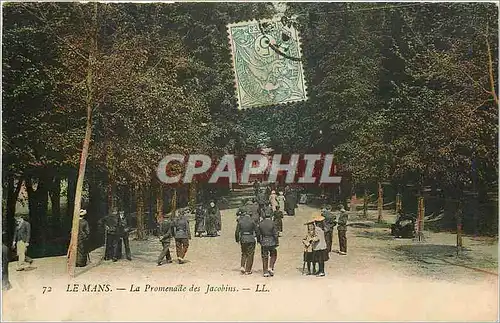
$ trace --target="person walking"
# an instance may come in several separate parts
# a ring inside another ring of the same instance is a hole
[[[207,237],[216,237],[217,235],[217,220],[218,216],[217,213],[218,209],[216,207],[214,201],[210,202],[209,206],[206,212],[206,231]]]
[[[279,245],[278,231],[273,220],[271,218],[270,214],[266,213],[264,218],[258,226],[257,231],[257,240],[261,246],[261,254],[263,266],[263,276],[265,277],[274,276],[275,265],[277,258],[277,248]]]
[[[82,208],[79,213],[80,216],[79,221],[78,240],[77,244],[77,248],[76,267],[85,267],[87,264],[89,254],[88,249],[87,242],[90,235],[90,228],[87,220],[84,218],[88,212]]]
[[[295,195],[290,186],[287,186],[285,189],[285,212],[286,212],[288,216],[294,216],[295,214],[295,207],[296,203],[295,199]]]
[[[276,191],[274,190],[272,190],[270,195],[269,198],[269,202],[271,206],[273,212],[275,211],[278,204]]]
[[[284,212],[285,208],[285,197],[283,191],[279,191],[279,193],[277,197],[278,206],[280,210]]]
[[[105,240],[105,251],[104,260],[113,260],[115,263],[121,256],[121,241],[117,232],[118,222],[118,214],[117,210],[113,210],[112,213],[102,218],[98,222],[98,226],[104,228]]]
[[[256,241],[255,241],[257,233],[257,225],[252,219],[248,211],[246,210],[241,210],[240,215],[237,220],[237,223],[235,231],[235,241],[240,244],[241,248],[241,257],[240,270],[242,274],[248,275],[252,274],[252,268],[254,260],[255,249]]]
[[[120,211],[119,214],[117,224],[117,229],[118,239],[122,239],[124,247],[125,247],[126,259],[130,261],[132,260],[131,255],[131,253],[129,241],[129,237],[130,227],[126,218],[124,214],[124,211]],[[120,242],[115,245],[115,248],[121,247],[121,242],[119,241]],[[118,249],[115,253],[116,254],[118,253]]]
[[[162,220],[160,224],[160,234],[159,239],[162,245],[162,250],[158,258],[157,263],[158,266],[162,265],[163,260],[165,257],[167,263],[172,263],[172,260],[169,248],[171,240],[173,236],[173,227],[172,222],[170,218],[163,215]]]
[[[278,231],[279,236],[281,236],[283,231],[283,213],[278,205],[273,213],[273,220]]]
[[[265,208],[268,203],[268,198],[267,200],[265,189],[263,188],[262,187],[258,195],[257,196],[258,212],[259,218],[261,218],[263,217],[263,213]]]
[[[12,247],[16,249],[16,251],[18,258],[17,271],[21,271],[26,268],[26,264],[32,264],[32,259],[26,255],[29,244],[31,233],[31,226],[29,222],[25,220],[20,215],[16,219],[16,226],[13,239],[13,243]]]
[[[174,220],[174,236],[176,244],[176,252],[179,264],[185,263],[185,257],[189,247],[189,241],[191,238],[191,234],[190,229],[189,222],[185,213],[183,210],[178,218]]]
[[[337,232],[338,230],[339,246],[339,254],[344,255],[348,254],[347,253],[347,239],[346,235],[347,227],[348,215],[346,211],[342,205],[340,208],[340,213],[338,223]]]
[[[196,208],[195,215],[195,237],[202,237],[202,236],[205,231],[205,226],[206,212],[205,208],[201,205],[200,205]]]

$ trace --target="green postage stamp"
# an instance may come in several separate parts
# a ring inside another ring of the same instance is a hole
[[[306,100],[307,96],[302,64],[300,60],[301,56],[299,37],[297,30],[292,27],[284,26],[280,20],[247,21],[228,25],[228,29],[232,53],[233,65],[235,73],[236,92],[239,109],[282,104]]]

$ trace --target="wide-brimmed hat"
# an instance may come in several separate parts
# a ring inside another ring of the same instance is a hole
[[[314,213],[310,220],[304,224],[308,224],[316,222],[320,222],[325,220],[325,217],[320,214],[322,213],[316,212],[318,213]]]
[[[284,194],[283,191],[279,191],[279,194],[282,195]]]
[[[85,216],[87,213],[88,212],[84,209],[80,209],[79,214],[81,216]]]
[[[273,190],[272,189],[271,194],[276,194],[276,192],[277,191]]]

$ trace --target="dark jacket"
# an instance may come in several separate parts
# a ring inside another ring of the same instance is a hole
[[[257,227],[254,221],[253,221],[249,215],[245,215],[238,218],[235,233],[235,238],[236,242],[241,243],[250,243],[255,242],[256,233]]]
[[[324,231],[327,232],[331,232],[337,223],[336,218],[336,216],[330,211],[326,210],[321,214],[325,217],[324,224]]]
[[[13,240],[14,242],[21,241],[26,242],[24,243],[29,243],[31,232],[31,227],[30,223],[24,220],[20,227],[16,226],[16,227]]]
[[[191,236],[189,222],[186,216],[183,215],[174,220],[174,237],[177,239],[187,239],[185,238],[191,239]]]
[[[278,236],[278,232],[274,222],[269,218],[265,218],[258,226],[257,235],[257,239],[259,243],[263,246],[270,247],[279,245]]]
[[[337,230],[342,231],[346,231],[347,229],[347,224],[348,216],[347,212],[344,211],[343,213],[342,211],[339,217]]]
[[[160,224],[160,241],[166,242],[170,240],[173,236],[173,230],[172,221],[168,218],[164,218],[162,222]]]
[[[90,228],[88,223],[86,219],[82,218],[80,218],[79,223],[78,240],[80,241],[84,241],[88,239],[90,234]]]
[[[130,230],[130,226],[129,226],[127,218],[124,215],[123,219],[121,216],[118,216],[117,221],[117,233],[121,236],[127,236]]]
[[[118,228],[118,215],[110,214],[99,220],[99,224],[101,227],[101,225],[106,229],[108,234],[117,234]]]

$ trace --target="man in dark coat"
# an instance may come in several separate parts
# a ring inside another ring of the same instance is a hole
[[[263,213],[265,208],[268,203],[268,199],[264,189],[261,189],[261,190],[257,196],[256,200],[258,205],[258,213],[259,217],[263,217]]]
[[[260,190],[260,183],[256,178],[253,183],[254,195],[257,196]]]
[[[332,211],[330,206],[325,206],[320,214],[325,218],[324,223],[324,231],[325,239],[327,247],[327,252],[331,252],[333,239],[333,229],[336,225],[337,224],[336,219],[336,217]]]
[[[118,239],[122,238],[125,248],[126,256],[127,260],[131,261],[132,260],[131,256],[131,252],[130,248],[129,239],[130,225],[129,227],[128,222],[124,214],[124,211],[120,211],[118,219],[117,226]],[[119,241],[120,242],[115,245],[115,248],[120,248],[121,250],[121,242]],[[119,251],[120,250],[115,250],[115,255],[117,255]]]
[[[174,236],[176,244],[176,252],[179,264],[183,264],[185,261],[185,257],[189,247],[189,240],[191,239],[191,235],[189,223],[185,211],[181,211],[179,216],[175,219],[173,224],[174,232]]]
[[[16,218],[16,226],[13,239],[13,243],[12,247],[16,249],[18,260],[17,270],[20,271],[25,269],[26,263],[30,264],[32,263],[32,259],[26,255],[29,244],[31,233],[31,227],[30,223],[25,220],[20,216]]]
[[[195,215],[195,237],[202,237],[202,236],[205,231],[206,209],[201,205],[196,208]]]
[[[79,213],[80,214],[79,223],[78,240],[77,244],[77,248],[76,267],[84,267],[87,265],[88,255],[88,251],[87,242],[90,235],[90,228],[88,223],[86,219],[84,218],[88,211],[82,209]]]
[[[210,202],[206,212],[206,227],[207,237],[216,237],[217,235],[217,229],[218,211],[220,214],[220,212],[216,207],[215,203],[214,202]]]
[[[337,231],[338,229],[339,247],[339,252],[342,256],[347,254],[347,240],[346,236],[347,226],[348,215],[343,206],[341,206],[340,209],[340,213],[339,217]]]
[[[255,222],[252,220],[248,211],[242,210],[238,219],[235,231],[235,239],[236,243],[240,243],[241,249],[241,266],[240,270],[242,274],[248,275],[252,274],[252,269],[254,258],[255,248],[256,242],[255,242],[257,226]]]
[[[159,238],[162,245],[162,250],[158,258],[157,263],[159,267],[162,263],[164,257],[167,263],[172,263],[172,260],[169,248],[170,246],[171,239],[173,236],[173,227],[171,219],[168,217],[163,216],[163,220],[161,221],[159,230],[160,234]]]
[[[283,232],[283,211],[281,211],[279,206],[280,205],[276,206],[276,210],[273,213],[273,217],[272,217],[279,235]]]
[[[257,233],[257,239],[261,246],[261,254],[263,266],[263,273],[264,277],[274,276],[274,269],[275,263],[277,259],[277,248],[279,244],[278,237],[278,231],[273,221],[270,216],[270,214],[266,213],[264,218],[258,226]]]
[[[285,212],[286,212],[288,216],[294,216],[295,214],[295,210],[296,202],[295,195],[290,186],[287,186],[285,189]]]
[[[104,228],[105,240],[105,253],[104,260],[110,260],[117,261],[119,255],[114,252],[121,251],[121,241],[118,234],[117,230],[118,224],[118,212],[113,210],[113,214],[109,214],[98,221],[99,227]]]

